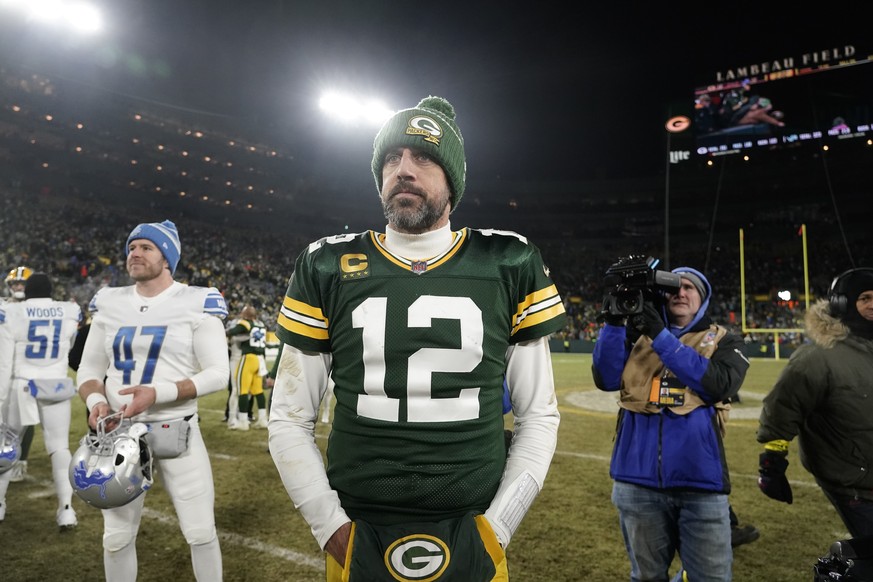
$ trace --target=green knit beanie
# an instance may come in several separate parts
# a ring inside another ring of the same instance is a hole
[[[428,96],[420,101],[416,107],[402,110],[394,114],[383,126],[374,140],[374,153],[372,161],[372,170],[380,195],[382,188],[382,171],[386,153],[391,149],[401,147],[417,148],[424,151],[435,159],[445,171],[452,194],[451,203],[452,212],[456,208],[465,190],[466,165],[463,138],[459,129],[455,122],[455,112],[453,107],[444,97]]]

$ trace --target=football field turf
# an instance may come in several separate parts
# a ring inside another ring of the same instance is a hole
[[[629,579],[629,566],[610,496],[612,483],[608,473],[616,413],[615,395],[598,392],[591,381],[591,355],[555,353],[553,357],[557,392],[562,416],[556,453],[544,488],[507,549],[511,581],[609,581]],[[216,486],[216,516],[224,562],[225,580],[232,582],[307,582],[324,580],[323,557],[308,528],[290,502],[267,449],[267,431],[230,432],[223,421],[226,393],[220,392],[199,399],[202,430],[211,456]],[[800,466],[796,442],[790,445],[788,476],[794,490],[794,504],[788,505],[765,498],[756,485],[759,446],[754,439],[760,403],[786,361],[754,359],[741,393],[742,401],[734,406],[725,439],[733,486],[731,501],[742,523],[752,523],[761,530],[760,540],[734,550],[734,581],[798,582],[812,579],[812,566],[834,541],[849,535],[810,475]],[[74,531],[60,533],[55,523],[56,501],[40,427],[36,430],[26,481],[9,485],[7,518],[0,525],[0,561],[3,581],[102,581],[101,513],[74,497],[79,524]],[[154,488],[149,492],[137,542],[140,582],[193,580],[189,552],[158,474]],[[86,428],[83,402],[74,398],[70,448],[74,451]],[[330,425],[317,425],[318,443],[325,444]]]

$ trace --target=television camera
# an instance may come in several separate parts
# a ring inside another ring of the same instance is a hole
[[[641,255],[631,255],[621,258],[607,269],[604,281],[609,289],[604,299],[601,316],[629,316],[641,313],[646,300],[655,301],[659,298],[661,292],[676,292],[681,286],[681,279],[680,275],[667,271],[656,269],[661,260]]]

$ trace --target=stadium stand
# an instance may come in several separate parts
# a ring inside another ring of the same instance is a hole
[[[231,312],[238,312],[245,298],[265,314],[264,320],[272,326],[294,261],[306,243],[326,235],[381,227],[385,220],[372,212],[375,189],[362,169],[364,193],[357,186],[345,189],[313,164],[307,148],[287,136],[237,120],[150,103],[21,70],[0,68],[0,266],[7,270],[22,263],[56,277],[56,288],[84,306],[99,286],[127,284],[118,234],[143,221],[173,219],[185,234],[183,259],[176,277],[185,282],[218,287],[226,296]],[[670,265],[701,264],[720,295],[713,298],[712,315],[723,324],[740,326],[740,304],[738,227],[746,229],[747,326],[799,328],[803,303],[779,301],[776,291],[789,288],[796,298],[805,286],[799,226],[806,224],[812,238],[808,258],[811,294],[818,297],[827,290],[831,275],[855,264],[871,264],[871,234],[864,221],[863,200],[869,198],[864,172],[871,153],[869,148],[830,155],[799,149],[771,153],[757,164],[724,159],[720,177],[696,161],[671,170]],[[663,175],[649,179],[589,181],[569,184],[502,182],[498,177],[471,178],[462,211],[469,226],[522,231],[540,246],[567,305],[568,323],[560,338],[595,341],[603,273],[618,257],[633,253],[664,258]],[[798,343],[803,337],[787,335],[781,341]]]

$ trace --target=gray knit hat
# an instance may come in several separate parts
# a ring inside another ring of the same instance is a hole
[[[677,267],[671,271],[683,278],[688,279],[694,286],[698,292],[702,302],[705,302],[711,293],[711,286],[703,274],[695,269],[688,267]]]
[[[372,168],[378,191],[382,191],[382,170],[387,152],[391,149],[399,147],[419,148],[435,159],[445,171],[452,194],[451,201],[452,212],[456,208],[465,190],[466,165],[463,138],[459,129],[455,122],[455,112],[453,107],[444,97],[428,96],[420,101],[416,107],[402,110],[394,114],[383,126],[375,138]]]
[[[707,290],[702,281],[698,276],[692,273],[688,272],[681,273],[681,277],[689,280],[694,286],[698,292],[701,298],[701,302],[707,298]]]

